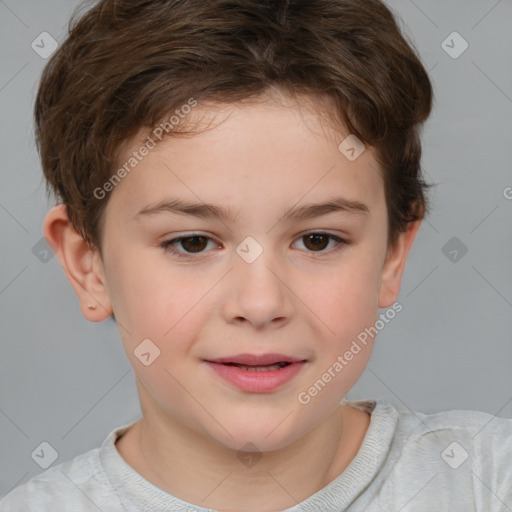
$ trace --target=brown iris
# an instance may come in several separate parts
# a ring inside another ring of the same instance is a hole
[[[305,246],[309,249],[316,249],[321,250],[326,248],[329,240],[329,236],[322,234],[317,234],[313,234],[305,235],[303,238],[305,242]],[[311,241],[312,247],[308,245]],[[322,238],[323,240],[326,243],[322,243]]]
[[[186,249],[186,251],[191,253],[203,251],[206,247],[208,242],[208,238],[200,235],[185,237],[180,240],[182,247]]]

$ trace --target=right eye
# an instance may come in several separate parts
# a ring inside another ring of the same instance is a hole
[[[199,234],[192,234],[190,235],[177,237],[169,240],[164,241],[159,245],[167,252],[180,257],[194,257],[195,254],[202,254],[207,245],[208,240],[213,242],[212,238]],[[185,251],[178,250],[174,246],[177,244],[181,244]]]

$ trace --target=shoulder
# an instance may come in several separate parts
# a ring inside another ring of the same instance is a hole
[[[484,412],[471,410],[452,410],[427,414],[408,410],[400,410],[394,439],[390,454],[395,466],[391,476],[394,486],[399,488],[402,481],[414,481],[416,487],[426,486],[424,493],[432,499],[436,495],[441,499],[459,499],[475,510],[501,510],[500,503],[512,503],[512,419],[500,418]]]
[[[0,512],[43,512],[65,509],[58,506],[68,506],[72,503],[74,512],[79,512],[99,509],[113,511],[121,510],[115,503],[115,496],[108,492],[108,480],[101,465],[99,457],[99,447],[77,456],[70,460],[50,468],[17,487],[0,500]]]
[[[471,450],[495,448],[488,452],[488,459],[498,461],[503,458],[502,455],[510,455],[512,448],[512,419],[497,417],[481,411],[471,410],[451,410],[432,413],[423,413],[418,411],[404,410],[399,410],[399,419],[397,427],[397,437],[414,444],[423,443],[435,444],[444,447],[444,442],[450,440],[457,442]]]

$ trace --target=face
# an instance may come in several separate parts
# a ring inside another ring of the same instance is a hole
[[[168,138],[158,144],[112,191],[105,213],[102,268],[106,300],[113,308],[127,355],[135,371],[145,420],[179,425],[237,450],[250,441],[262,452],[285,447],[311,431],[336,408],[364,370],[372,349],[371,339],[341,368],[336,365],[364,329],[376,324],[379,307],[389,307],[396,298],[405,254],[387,252],[387,217],[382,176],[370,147],[352,162],[337,147],[347,135],[322,124],[319,112],[267,100],[258,104],[232,105],[213,114],[216,126],[188,138]],[[242,354],[280,354],[297,361],[290,369],[257,372],[208,361]],[[185,213],[155,206],[175,202],[199,204]],[[127,146],[120,160],[126,161],[146,137],[142,135]],[[312,393],[308,392],[320,378],[324,384]],[[235,374],[234,382],[223,376],[226,371]],[[333,202],[338,207],[312,207]],[[283,377],[275,377],[275,372],[289,372]],[[331,367],[331,379],[322,377]]]

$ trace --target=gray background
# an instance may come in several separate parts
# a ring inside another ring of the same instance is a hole
[[[434,111],[425,128],[423,165],[428,180],[439,183],[432,193],[433,213],[422,226],[407,264],[400,299],[404,310],[379,334],[368,368],[347,398],[386,398],[398,407],[427,412],[448,409],[478,409],[500,417],[512,417],[512,226],[512,188],[512,94],[512,0],[432,1],[393,0],[387,3],[401,18],[406,34],[413,40],[433,81],[436,97]],[[65,38],[67,22],[78,1],[63,0],[28,1],[0,0],[1,30],[3,37],[0,83],[1,133],[1,164],[0,218],[3,245],[0,286],[2,348],[0,362],[0,495],[42,471],[30,455],[43,440],[51,444],[59,455],[54,465],[99,445],[113,428],[133,421],[141,414],[132,373],[114,322],[91,323],[82,317],[76,297],[56,257],[44,262],[34,254],[42,238],[42,221],[51,204],[46,201],[40,166],[33,139],[32,110],[38,79],[46,61],[33,51],[30,45],[43,30],[60,42]],[[470,44],[467,50],[454,60],[442,49],[441,42],[455,30]],[[450,252],[457,246],[445,245],[454,236],[459,247],[456,262]],[[468,249],[461,258],[461,243]]]

